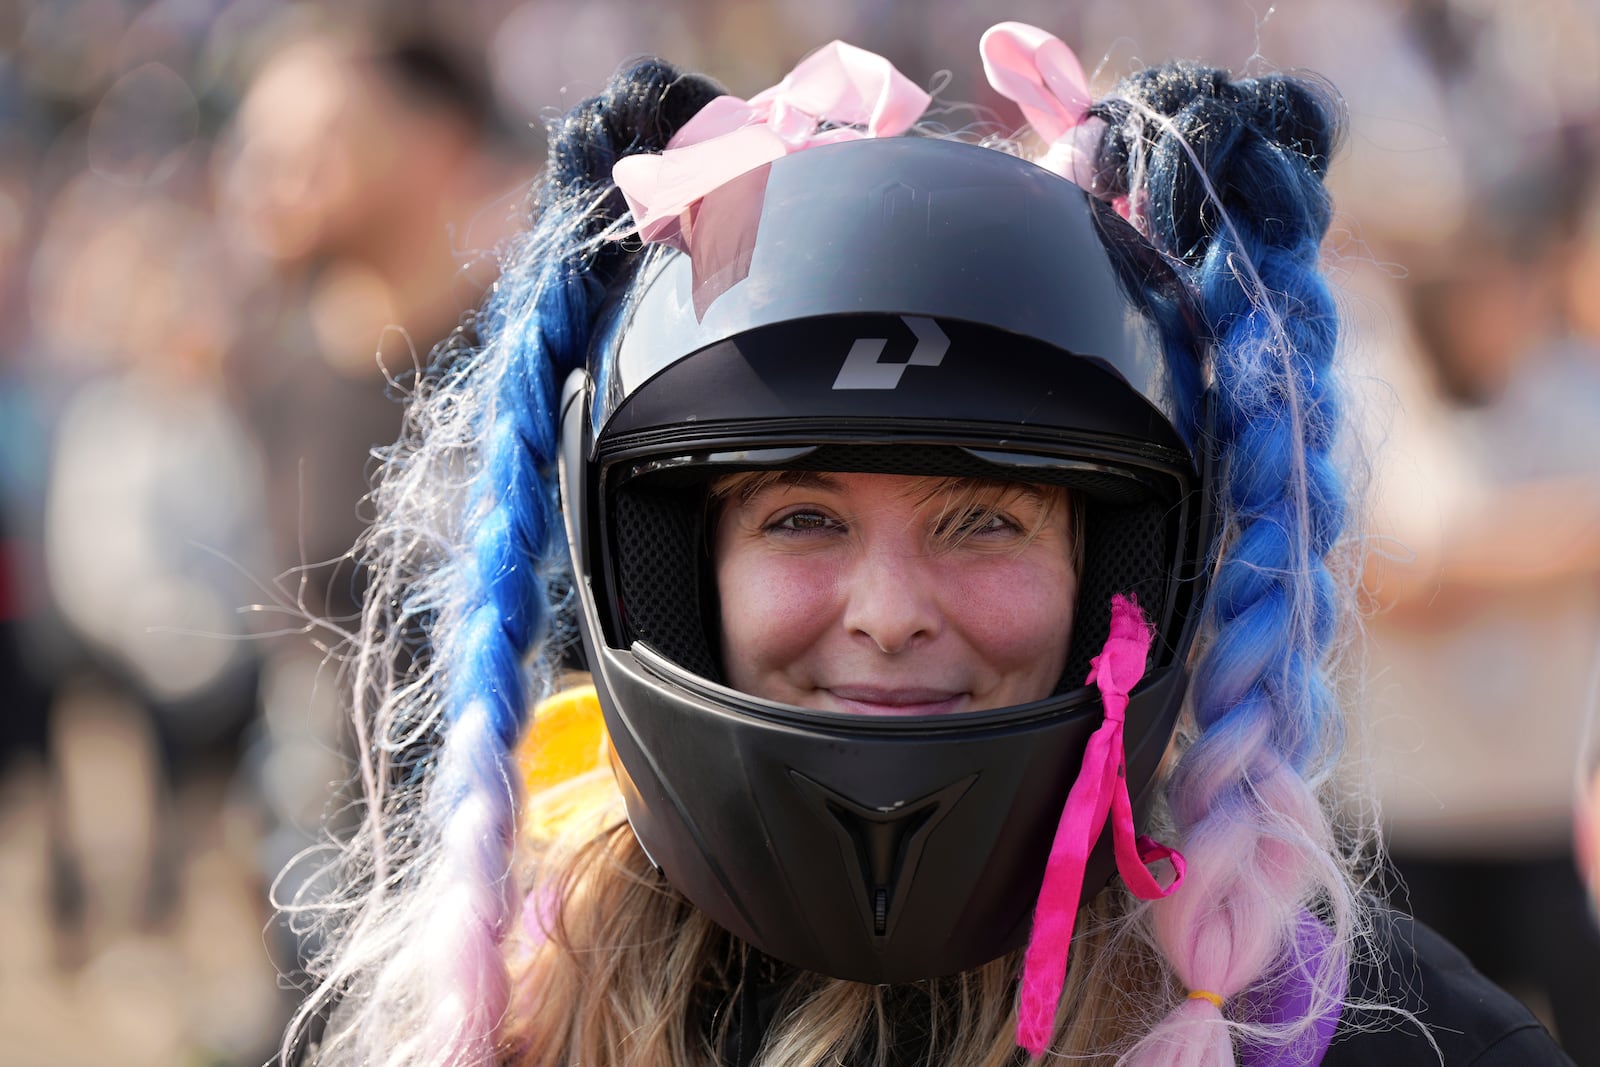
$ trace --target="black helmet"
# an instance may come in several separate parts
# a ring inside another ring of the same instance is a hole
[[[1129,290],[1178,292],[1170,272],[1130,226],[1062,178],[1002,151],[946,140],[903,136],[816,147],[780,159],[708,195],[695,218],[692,255],[653,250],[598,325],[586,370],[573,374],[562,401],[562,491],[586,657],[600,695],[631,823],[648,856],[693,904],[751,945],[793,965],[847,979],[883,984],[954,973],[991,960],[1024,942],[1058,818],[1102,708],[1083,677],[1106,637],[1112,594],[1134,592],[1156,629],[1150,667],[1127,712],[1127,778],[1141,811],[1181,706],[1210,530],[1202,467],[1165,392],[1160,339]],[[772,468],[976,476],[1068,485],[1087,506],[1074,643],[1056,693],[1026,705],[938,718],[858,717],[775,704],[722,685],[706,528],[706,482],[721,473]],[[1086,897],[1111,877],[1105,840],[1089,870]]]

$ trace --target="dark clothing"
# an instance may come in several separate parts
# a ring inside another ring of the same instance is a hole
[[[1392,857],[1403,887],[1403,907],[1463,951],[1491,982],[1546,999],[1556,1037],[1579,1067],[1600,1067],[1600,937],[1577,860],[1568,850],[1549,855],[1524,857]]]
[[[1379,915],[1376,947],[1383,956],[1381,971],[1369,961],[1352,972],[1348,999],[1391,1005],[1416,1014],[1415,1022],[1379,1009],[1348,1008],[1321,1067],[1373,1067],[1439,1064],[1450,1067],[1536,1067],[1573,1064],[1551,1036],[1521,1003],[1483,977],[1460,951],[1428,927],[1404,915],[1388,911]],[[1439,1049],[1436,1053],[1417,1024],[1425,1025]]]
[[[1464,955],[1427,927],[1400,913],[1384,911],[1377,914],[1373,957],[1381,958],[1381,968],[1368,958],[1351,973],[1348,1000],[1384,1004],[1390,1008],[1347,1008],[1321,1067],[1531,1067],[1572,1067],[1573,1062],[1524,1006],[1478,973]],[[727,1067],[749,1067],[783,995],[782,980],[749,982],[735,1004],[727,1005],[734,1013],[722,1050]],[[907,1063],[921,1063],[919,1052],[908,1049]],[[1416,1022],[1395,1013],[1393,1007],[1414,1014]],[[1419,1023],[1427,1027],[1439,1051],[1430,1044]],[[1019,1051],[1016,1063],[1024,1063],[1027,1057]]]

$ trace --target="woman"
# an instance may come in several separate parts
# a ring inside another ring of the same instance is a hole
[[[1344,523],[1332,300],[1318,267],[1337,108],[1309,85],[1279,76],[1232,84],[1219,72],[1178,65],[1142,72],[1095,105],[1066,46],[1034,28],[1003,23],[983,40],[985,67],[1051,147],[1037,163],[1002,150],[907,133],[929,101],[879,57],[835,43],[749,102],[653,61],[629,68],[556,128],[534,221],[481,319],[482,350],[447,354],[412,410],[413,438],[386,470],[370,547],[376,583],[357,658],[368,816],[333,906],[341,921],[310,1014],[332,1005],[316,1062],[410,1064],[996,1064],[1068,1057],[1147,1064],[1374,1062],[1563,1062],[1538,1024],[1425,935],[1369,912],[1358,893],[1359,837],[1337,790],[1340,725],[1328,664],[1345,628],[1338,547]],[[610,747],[579,697],[529,709],[575,657],[574,618]],[[1436,1007],[1473,996],[1472,1019]]]

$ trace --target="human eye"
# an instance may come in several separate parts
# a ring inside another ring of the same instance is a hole
[[[820,509],[812,507],[798,507],[778,513],[764,526],[767,531],[783,535],[800,535],[836,532],[843,529],[843,524],[835,517]]]
[[[1010,513],[991,506],[979,506],[971,509],[948,527],[948,535],[959,540],[971,538],[992,538],[1016,535],[1023,531],[1020,522]]]
[[[1009,545],[1022,535],[1022,526],[1011,513],[990,503],[979,503],[942,517],[933,530],[934,543],[948,550],[964,546],[968,547]]]

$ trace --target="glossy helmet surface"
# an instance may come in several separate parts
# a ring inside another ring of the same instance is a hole
[[[723,927],[781,961],[836,977],[881,984],[954,973],[993,959],[1024,942],[1055,828],[1101,706],[1083,680],[1106,635],[1112,594],[1134,592],[1157,631],[1149,668],[1127,711],[1129,789],[1141,809],[1178,714],[1203,579],[1208,524],[1202,468],[1164,394],[1160,340],[1127,291],[1172,283],[1133,229],[1067,182],[1025,160],[971,144],[909,137],[848,142],[786,156],[706,197],[695,221],[690,255],[653,249],[598,327],[587,370],[573,374],[562,402],[562,489],[586,656],[600,694],[631,824],[646,852],[676,888]],[[724,472],[767,468],[986,476],[1066,485],[1086,502],[1084,564],[1073,644],[1062,683],[1047,700],[944,718],[868,718],[783,706],[722,685],[707,535],[706,482]],[[1084,895],[1104,885],[1113,869],[1103,840]]]

